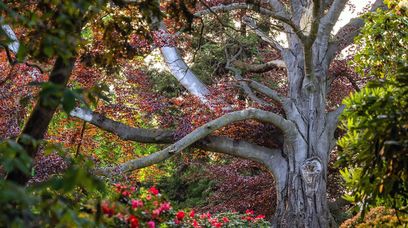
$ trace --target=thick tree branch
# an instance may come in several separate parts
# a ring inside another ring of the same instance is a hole
[[[192,94],[200,99],[202,103],[209,105],[208,101],[206,97],[211,93],[206,86],[199,79],[189,67],[179,53],[176,47],[169,45],[165,45],[160,48],[161,54],[172,75],[180,82],[180,84]],[[150,26],[152,30],[158,32],[158,35],[163,36],[163,40],[168,40],[170,41],[175,38],[168,33],[166,25],[163,22],[157,15],[151,15],[151,22]]]
[[[235,142],[224,137],[218,137],[214,136],[204,139],[213,132],[231,123],[248,119],[255,119],[266,122],[272,123],[289,136],[293,134],[294,126],[291,122],[276,114],[257,109],[250,108],[241,111],[231,112],[204,125],[196,129],[175,143],[162,150],[142,158],[136,159],[125,163],[115,168],[108,168],[95,171],[100,174],[106,174],[112,171],[116,170],[124,172],[152,165],[162,161],[168,158],[186,148],[194,144],[199,147],[217,152],[221,152],[262,162],[265,156],[272,156],[264,154],[260,157],[244,148],[255,148],[263,148],[244,142]],[[127,139],[140,142],[166,142],[175,141],[172,137],[173,133],[170,131],[142,129],[132,128],[120,123],[108,119],[98,114],[79,108],[77,108],[71,112],[72,116],[80,118],[101,128],[109,131]]]
[[[175,132],[174,131],[158,129],[152,129],[134,128],[119,122],[110,119],[96,112],[89,110],[81,108],[76,108],[70,112],[70,116],[76,117],[114,134],[125,140],[129,140],[138,142],[143,143],[151,143],[164,144],[173,143],[175,139],[174,136]]]
[[[344,9],[346,4],[349,0],[334,0],[334,1],[331,5],[327,13],[320,21],[321,21],[320,26],[320,32],[322,32],[324,36],[329,36],[332,30],[340,15]]]
[[[361,29],[364,25],[364,20],[361,18],[352,18],[349,23],[342,27],[336,34],[334,40],[335,41],[330,44],[329,50],[329,54],[331,58],[338,52],[350,45],[354,42],[354,38],[360,33]],[[386,7],[382,0],[376,0],[373,4],[370,11],[372,12],[380,8],[386,9]]]
[[[14,32],[10,26],[6,24],[2,24],[2,22],[0,18],[1,27],[0,27],[4,34],[8,37],[10,41],[7,45],[8,49],[14,53],[16,54],[18,51],[20,44],[17,37]]]

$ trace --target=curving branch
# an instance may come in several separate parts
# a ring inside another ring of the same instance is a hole
[[[270,0],[268,1],[272,8],[272,10],[266,9],[254,4],[246,3],[234,3],[223,5],[223,4],[211,7],[205,10],[199,11],[194,14],[196,17],[200,17],[204,15],[217,13],[218,12],[226,12],[239,9],[247,9],[252,10],[263,15],[268,16],[283,23],[287,25],[292,29],[294,33],[296,33],[301,40],[305,39],[305,37],[301,30],[291,19],[289,14],[283,4],[278,0]]]
[[[223,136],[209,136],[210,133],[224,126],[237,121],[248,119],[256,119],[267,122],[273,123],[280,128],[284,128],[287,135],[290,134],[294,129],[291,122],[276,114],[256,109],[248,109],[229,113],[198,128],[180,140],[175,142],[174,131],[158,129],[149,129],[133,128],[121,123],[109,119],[99,114],[86,109],[76,108],[70,113],[73,116],[88,122],[102,129],[117,135],[123,139],[146,143],[176,143],[160,151],[139,159],[132,160],[115,168],[109,168],[99,169],[95,171],[99,175],[108,175],[111,171],[118,170],[124,172],[144,167],[155,164],[168,158],[186,148],[192,146],[215,152],[223,153],[248,159],[262,163],[275,163],[278,168],[282,158],[278,149],[270,149],[243,141],[236,141]]]

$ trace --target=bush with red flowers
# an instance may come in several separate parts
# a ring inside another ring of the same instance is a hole
[[[271,225],[265,219],[265,215],[255,215],[253,210],[248,209],[245,214],[231,213],[223,213],[212,215],[208,212],[199,214],[192,210],[174,210],[169,202],[164,199],[157,188],[153,186],[148,189],[144,188],[138,188],[120,184],[114,184],[114,192],[110,200],[101,202],[100,210],[103,214],[102,219],[104,225],[118,227],[132,227],[130,228],[143,227],[151,228],[160,227],[194,227],[192,228],[205,227],[268,227]]]

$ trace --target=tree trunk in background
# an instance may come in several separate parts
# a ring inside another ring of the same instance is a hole
[[[23,147],[31,158],[35,158],[38,148],[31,143],[24,143],[21,139],[21,135],[27,135],[31,137],[35,140],[42,140],[47,131],[50,122],[59,104],[57,101],[57,105],[45,105],[41,98],[39,98],[18,140],[18,141]],[[55,63],[52,71],[49,78],[49,82],[65,87],[71,74],[75,62],[75,58],[64,60],[60,57],[58,57]],[[19,170],[15,170],[7,175],[7,179],[15,182],[19,184],[23,185],[29,180],[30,176],[24,173]]]

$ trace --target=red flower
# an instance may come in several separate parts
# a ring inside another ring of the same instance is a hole
[[[191,210],[190,215],[189,213],[190,218],[194,218],[195,215],[195,211],[193,210]]]
[[[247,209],[245,213],[248,215],[253,215],[254,213],[254,211],[249,209]]]
[[[230,222],[228,221],[230,220],[226,217],[223,217],[222,220],[226,223]]]
[[[152,194],[155,195],[155,196],[159,194],[158,188],[157,190],[153,185],[148,191]]]
[[[116,186],[116,191],[119,192],[121,192],[122,189],[125,188],[124,186],[118,183],[114,184],[115,188]]]
[[[130,215],[128,219],[128,221],[130,225],[131,228],[138,228],[139,226],[139,222],[137,218],[133,215]]]
[[[261,215],[263,214],[259,215],[255,218],[258,219],[264,219],[265,217],[265,215]]]
[[[196,228],[200,227],[197,221],[194,219],[193,222],[192,226],[195,228]]]
[[[214,223],[212,225],[217,228],[221,228],[222,227],[222,223],[218,222]]]
[[[207,219],[211,218],[211,214],[208,212],[200,215],[200,219],[209,218]]]
[[[114,208],[109,206],[109,204],[105,202],[101,205],[102,212],[110,217],[115,213],[114,210]]]
[[[185,218],[185,213],[183,211],[179,211],[178,213],[177,211],[176,218],[179,220],[183,220],[184,216]]]

